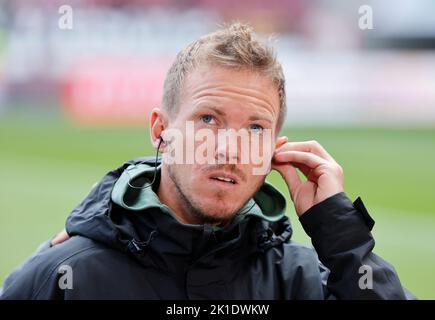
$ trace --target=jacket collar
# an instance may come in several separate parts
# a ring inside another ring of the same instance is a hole
[[[157,168],[144,164],[138,164],[136,165],[129,165],[117,181],[111,193],[111,198],[113,202],[125,209],[135,211],[140,211],[155,208],[170,216],[179,222],[170,208],[162,204],[154,189],[149,185],[153,178],[156,174],[156,185],[160,184],[161,164]],[[275,188],[270,184],[266,182],[261,188],[239,211],[235,216],[233,223],[237,223],[249,216],[256,216],[264,220],[271,222],[277,222],[285,216],[286,204],[284,196]],[[202,227],[195,225],[186,225],[192,227]]]
[[[284,215],[285,207],[285,198],[270,185],[266,184],[246,206],[256,203],[246,214],[240,214],[231,225],[217,230],[208,225],[187,225],[179,222],[168,207],[162,204],[152,188],[129,190],[125,172],[130,167],[128,174],[132,176],[132,185],[147,184],[154,175],[153,161],[145,157],[140,159],[128,161],[120,167],[111,171],[92,189],[90,193],[72,212],[67,220],[66,229],[71,236],[78,235],[86,237],[115,249],[132,254],[141,264],[170,272],[178,272],[195,263],[203,263],[208,267],[239,266],[238,261],[253,253],[262,252],[290,240],[292,233],[290,222]],[[150,165],[142,165],[143,161]]]

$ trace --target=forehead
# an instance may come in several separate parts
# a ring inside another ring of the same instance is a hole
[[[228,98],[239,101],[249,101],[267,108],[270,112],[278,114],[280,104],[278,91],[272,80],[268,77],[257,72],[246,69],[232,69],[215,66],[202,66],[189,73],[185,80],[180,93],[180,103],[183,107],[192,106],[192,102],[207,99],[224,99]]]

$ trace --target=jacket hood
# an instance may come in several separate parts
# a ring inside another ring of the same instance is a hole
[[[177,220],[177,218],[169,208],[161,203],[155,191],[158,186],[160,179],[160,166],[156,167],[146,164],[138,164],[136,165],[131,165],[124,171],[116,182],[111,193],[111,200],[118,205],[125,209],[138,212],[152,208],[160,209],[163,213],[167,214]],[[284,217],[286,208],[286,202],[284,196],[275,188],[270,184],[265,182],[258,192],[253,196],[235,216],[232,223],[236,223],[250,215],[253,215],[270,222],[274,222],[278,221]],[[154,177],[156,174],[156,181],[152,189],[150,183]]]
[[[285,215],[286,203],[284,196],[269,183],[265,183],[236,215],[231,225],[224,228],[216,228],[209,225],[193,225],[183,224],[177,220],[170,208],[161,203],[155,191],[160,183],[160,161],[155,168],[154,158],[141,158],[126,162],[120,167],[106,174],[83,201],[71,212],[66,223],[66,230],[70,236],[81,235],[115,249],[131,253],[140,259],[147,253],[155,255],[154,264],[165,264],[159,267],[170,267],[163,257],[169,255],[185,259],[225,253],[227,259],[231,256],[242,258],[242,256],[278,245],[290,239],[292,234],[290,222]],[[146,187],[152,180],[156,173],[156,181],[152,186]]]

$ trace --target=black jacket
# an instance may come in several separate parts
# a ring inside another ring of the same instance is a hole
[[[131,189],[121,182],[127,168],[137,168],[136,163],[154,170],[152,158],[143,158],[130,161],[108,173],[73,211],[67,220],[66,229],[72,238],[51,248],[47,245],[39,250],[6,279],[1,295],[1,299],[326,299],[406,299],[406,294],[393,267],[372,252],[375,242],[370,232],[374,224],[359,198],[353,203],[341,192],[312,207],[299,220],[312,241],[315,251],[291,241],[292,229],[288,218],[282,214],[285,210],[285,199],[271,185],[265,184],[256,196],[248,213],[238,216],[234,223],[222,230],[206,225],[184,225],[177,221],[167,207],[161,204],[152,189]],[[135,184],[144,184],[150,182],[149,169],[146,174],[133,174]],[[359,287],[368,267],[372,272],[372,286]],[[58,284],[64,281],[65,266],[71,269],[70,288]]]

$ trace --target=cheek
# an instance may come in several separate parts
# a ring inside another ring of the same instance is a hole
[[[253,174],[252,171],[257,171],[252,169],[251,167],[251,171],[249,173],[245,173],[247,174],[246,190],[250,193],[256,190],[264,183],[266,176],[267,175],[261,174]]]
[[[264,139],[260,145],[260,154],[263,158],[265,161],[270,160],[271,160],[273,152],[274,152],[275,146],[273,142],[272,137],[269,136],[265,136]]]
[[[183,173],[185,184],[185,185],[181,187],[185,187],[196,193],[201,193],[205,186],[206,188],[207,186],[208,185],[203,185],[208,183],[209,182],[205,180],[205,178],[204,174],[203,174],[200,166],[196,165],[183,165]]]
[[[172,168],[172,173],[176,178],[178,185],[183,189],[187,189],[185,190],[191,189],[195,187],[195,182],[197,179],[197,175],[192,165],[180,164],[175,164],[171,166]]]
[[[251,175],[251,184],[253,188],[257,188],[261,185],[262,185],[265,179],[266,178],[262,175]]]

